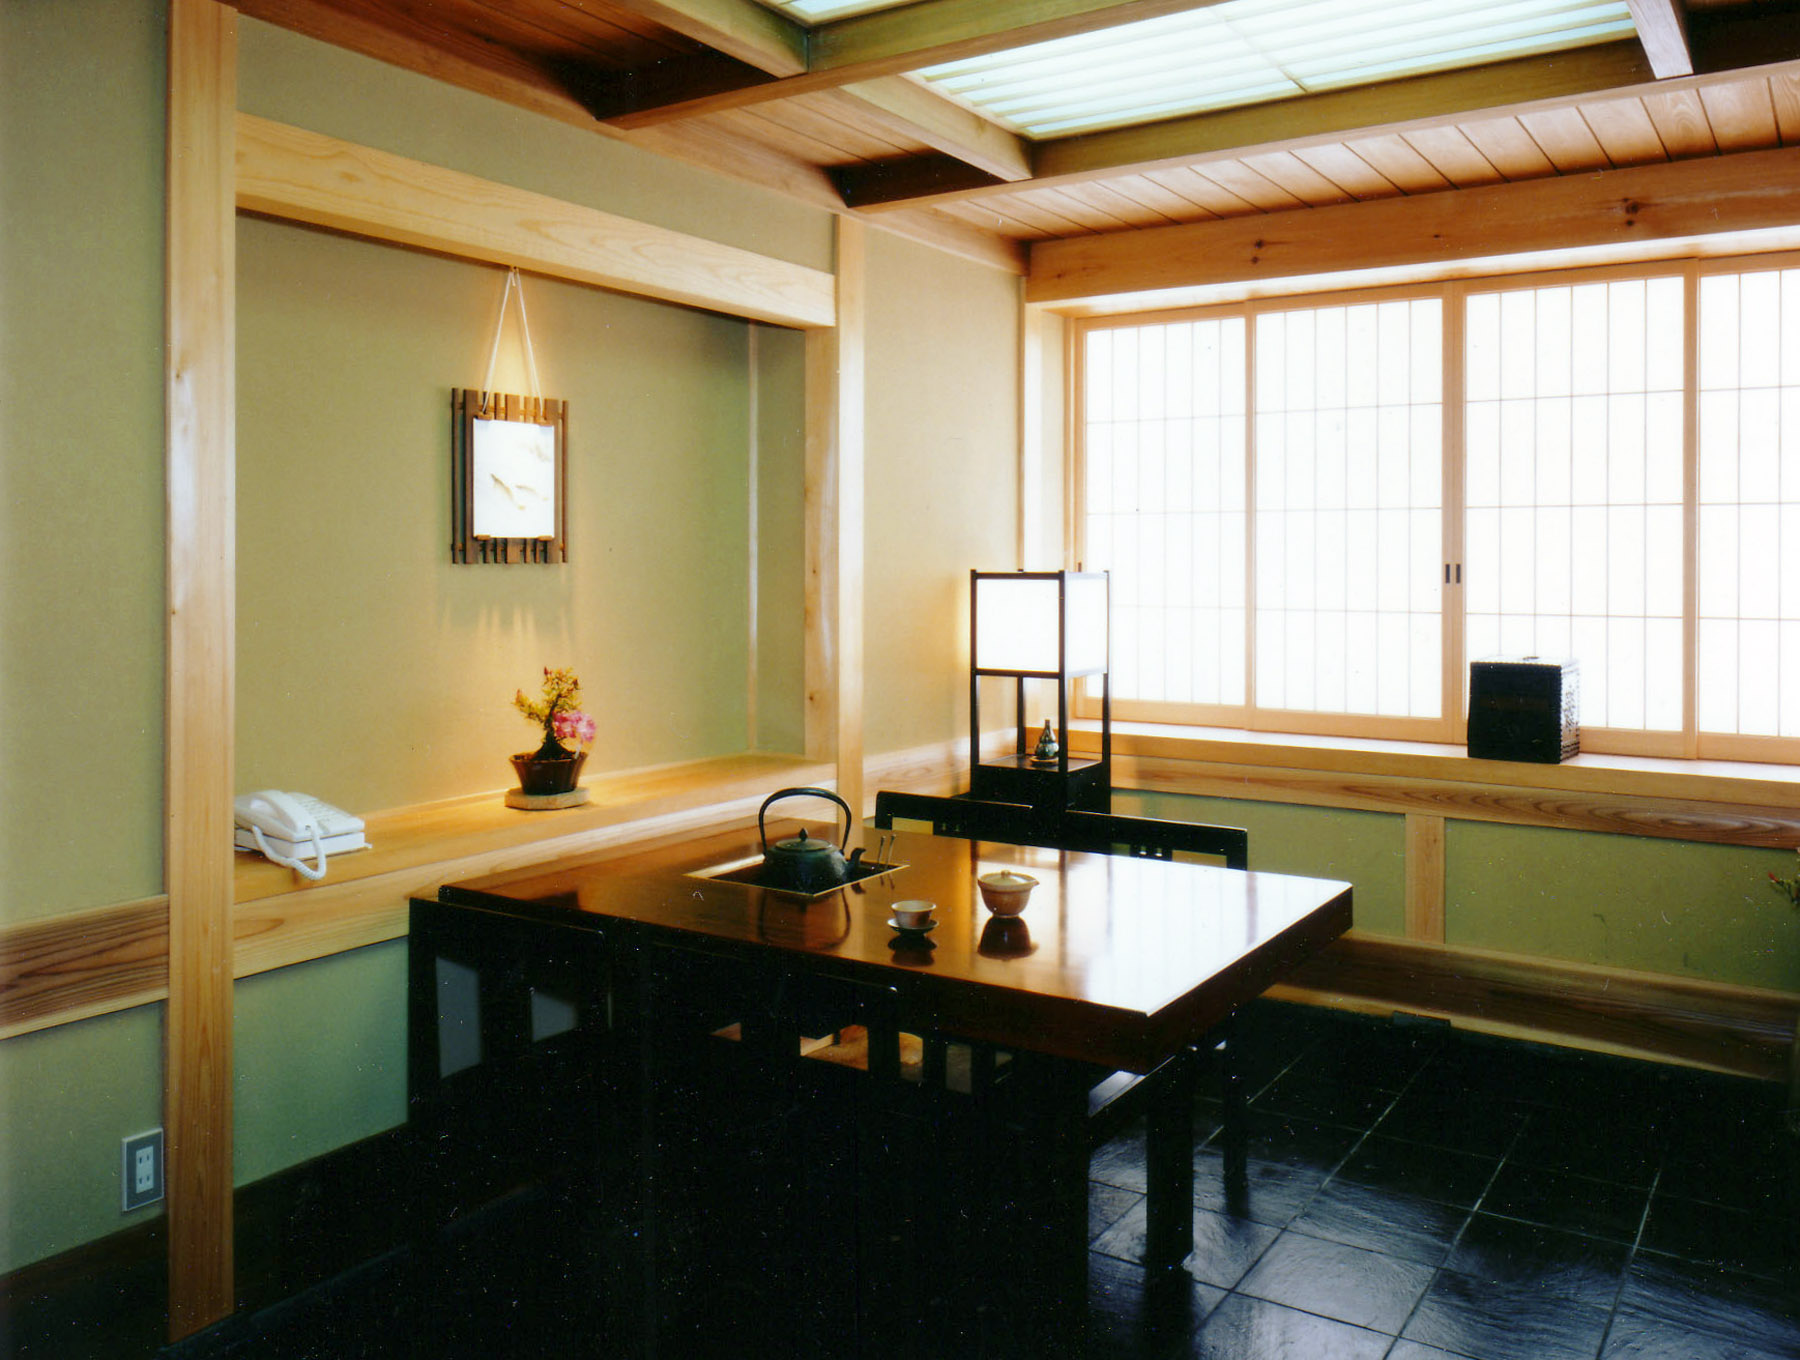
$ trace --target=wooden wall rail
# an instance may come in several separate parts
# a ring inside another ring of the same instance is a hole
[[[607,856],[751,819],[762,798],[782,785],[832,784],[830,763],[752,753],[594,777],[588,781],[590,804],[543,815],[506,809],[497,793],[368,816],[371,849],[332,859],[330,877],[315,885],[257,856],[236,856],[234,909],[232,974],[244,977],[405,935],[407,898],[433,894],[443,882],[524,867],[572,855]],[[0,1039],[161,1000],[167,996],[168,899],[161,896],[0,928]],[[965,743],[955,741],[884,754],[867,767],[870,784],[949,792],[967,763]],[[995,734],[996,751],[1010,733]]]
[[[1800,1015],[1800,995],[1422,942],[1361,935],[1353,931],[1269,993],[1272,997],[1379,1013],[1396,1011],[1450,1019],[1462,1026],[1515,1037],[1572,1042],[1598,1050],[1669,1061],[1766,1079],[1783,1078]]]
[[[1132,789],[1410,815],[1425,814],[1450,819],[1634,835],[1765,848],[1790,848],[1800,844],[1800,807],[1738,803],[1642,794],[1602,794],[1417,777],[1219,764],[1119,752],[1115,743],[1115,785]]]

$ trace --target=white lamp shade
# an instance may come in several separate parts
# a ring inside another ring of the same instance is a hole
[[[1056,672],[1059,665],[1059,583],[1053,578],[995,576],[975,578],[975,604],[977,625],[975,663],[978,669],[1003,671]]]
[[[1059,654],[1065,586],[1067,591],[1066,675],[1092,674],[1106,669],[1107,592],[1105,575],[1069,573],[1065,575],[976,575],[974,591],[976,625],[974,667],[985,672],[1057,674],[1065,658]]]

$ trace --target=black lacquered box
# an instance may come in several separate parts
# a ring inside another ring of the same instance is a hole
[[[1467,749],[1470,757],[1556,764],[1579,753],[1578,666],[1574,660],[1551,660],[1535,657],[1511,658],[1496,657],[1471,663]]]

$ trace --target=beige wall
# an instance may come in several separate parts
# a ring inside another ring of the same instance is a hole
[[[69,4],[0,7],[0,446],[0,773],[0,925],[157,893],[162,881],[163,500],[161,384],[164,23],[155,5],[78,0]]]
[[[870,264],[867,418],[865,649],[867,750],[871,755],[967,735],[968,571],[1011,568],[1017,564],[1018,279],[947,257],[882,231],[868,234]]]
[[[507,756],[538,741],[509,703],[519,687],[535,695],[543,666],[573,666],[600,725],[589,772],[731,753],[748,746],[751,427],[747,322],[535,278],[524,281],[542,392],[568,400],[570,561],[560,565],[453,565],[449,560],[449,389],[483,385],[505,272],[279,224],[243,219],[238,230],[238,786],[303,788],[361,813],[508,787]],[[787,420],[788,439],[762,438],[759,453],[771,481],[798,486],[804,451]],[[773,708],[797,706],[798,638],[786,657],[766,647],[775,677],[758,687]],[[514,311],[494,381],[504,391],[528,389]],[[801,536],[798,499],[767,497],[764,531],[785,541]],[[802,391],[764,391],[762,404],[795,413]],[[800,581],[790,577],[786,613],[801,612]]]

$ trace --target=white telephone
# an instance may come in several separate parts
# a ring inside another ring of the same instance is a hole
[[[308,795],[270,789],[240,796],[235,801],[235,845],[238,849],[258,851],[272,861],[315,881],[324,878],[328,853],[343,853],[367,847],[362,819]],[[317,866],[309,867],[302,861],[309,850]]]

